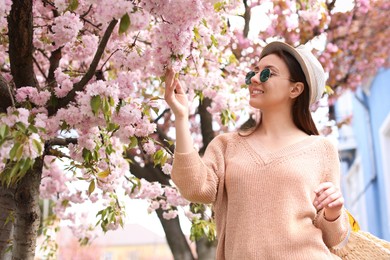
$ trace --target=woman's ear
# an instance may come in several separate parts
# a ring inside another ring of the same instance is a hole
[[[297,98],[303,91],[304,89],[304,84],[301,82],[297,82],[291,87],[290,92],[290,97],[293,99]]]

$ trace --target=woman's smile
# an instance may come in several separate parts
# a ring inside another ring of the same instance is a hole
[[[264,94],[264,91],[260,89],[252,88],[250,91],[250,95],[252,96],[261,95],[259,94]]]

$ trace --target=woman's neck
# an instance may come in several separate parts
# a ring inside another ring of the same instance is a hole
[[[256,132],[264,136],[267,136],[271,138],[276,138],[289,136],[294,135],[307,135],[302,131],[294,124],[293,117],[290,111],[285,111],[281,110],[275,111],[275,110],[271,112],[267,111],[263,111],[261,117],[261,123],[259,127]]]

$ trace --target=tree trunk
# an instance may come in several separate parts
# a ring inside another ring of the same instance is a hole
[[[212,128],[212,124],[213,120],[211,115],[207,110],[207,109],[211,104],[212,100],[208,98],[204,98],[202,102],[200,103],[198,108],[198,112],[200,116],[200,123],[201,131],[203,142],[203,146],[200,150],[199,152],[202,156],[203,155],[208,145],[213,139],[215,137],[214,132]]]
[[[32,170],[28,171],[26,175],[17,185],[14,196],[16,208],[15,213],[15,220],[14,229],[12,259],[15,260],[33,260],[35,254],[37,233],[38,231],[40,220],[39,195],[39,189],[43,162],[43,158],[37,158]]]
[[[163,209],[157,209],[156,212],[159,218],[165,232],[167,241],[175,260],[193,260],[194,258],[186,238],[184,235],[180,226],[179,219],[178,217],[173,219],[168,220],[163,218],[162,213],[163,215]]]
[[[9,254],[5,255],[5,252],[11,244],[12,228],[13,230],[12,214],[14,214],[15,206],[13,195],[14,191],[12,188],[7,188],[0,185],[0,259],[9,259]],[[7,223],[6,225],[7,218],[10,218]]]
[[[11,71],[16,87],[31,86],[36,86],[38,85],[33,68],[33,43],[32,45],[33,29],[32,0],[13,0],[13,2],[10,13],[8,17],[9,37],[9,51]]]
[[[210,242],[206,237],[203,237],[196,243],[197,247],[196,246],[198,258],[200,260],[214,260],[216,255],[216,252],[217,240],[213,241]]]

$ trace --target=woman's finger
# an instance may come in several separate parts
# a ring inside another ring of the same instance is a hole
[[[333,202],[328,204],[329,209],[330,208],[341,207],[344,205],[344,198],[342,197],[337,200]]]
[[[174,71],[171,69],[167,69],[165,76],[165,90],[164,97],[165,99],[168,103],[172,101],[174,97],[174,88],[175,90],[174,81]]]
[[[166,70],[165,77],[165,81],[166,87],[170,88],[174,82],[175,73],[171,68],[167,68]]]
[[[327,190],[323,191],[320,195],[317,195],[317,199],[318,201],[322,201],[329,196],[334,193],[338,191],[338,189],[336,187],[332,186],[333,187],[329,187]]]
[[[174,82],[174,84],[173,84],[175,87],[176,94],[185,94],[184,90],[179,80],[177,79],[175,79]]]
[[[324,182],[320,184],[314,191],[317,195],[319,195],[325,190],[333,186],[334,186],[332,182]]]
[[[341,193],[337,191],[333,193],[326,197],[325,199],[321,200],[318,201],[320,207],[327,206],[331,203],[333,203],[333,202],[338,200],[341,196]]]

